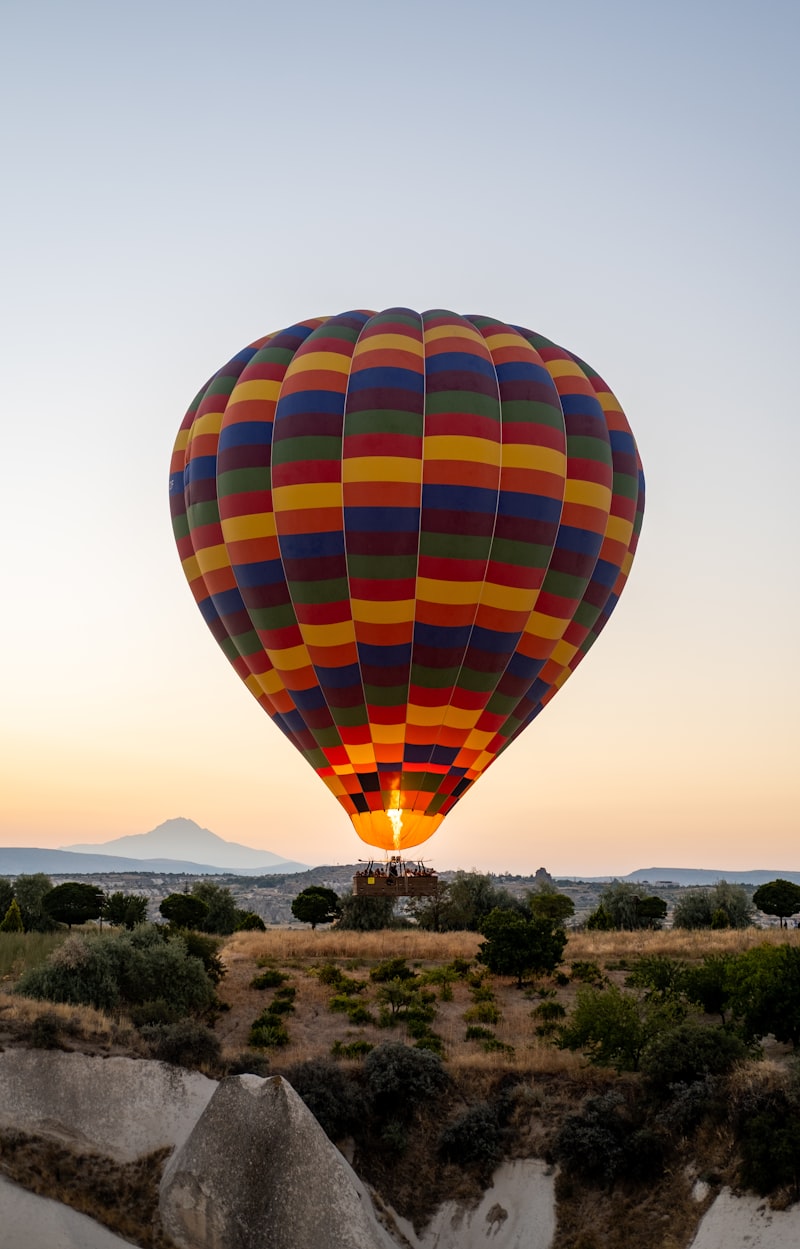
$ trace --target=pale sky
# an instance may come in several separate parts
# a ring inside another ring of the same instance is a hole
[[[539,331],[592,364],[619,396],[639,444],[647,480],[647,513],[632,576],[607,630],[573,679],[447,818],[424,852],[439,866],[594,875],[651,866],[800,869],[800,666],[796,637],[800,608],[797,357],[800,98],[796,65],[800,12],[792,0],[543,4],[535,0],[380,3],[103,3],[6,0],[2,46],[3,199],[2,342],[4,347],[0,735],[0,845],[55,846],[145,832],[171,816],[188,816],[222,836],[310,863],[352,862],[365,852],[344,812],[246,691],[209,635],[184,581],[171,535],[167,498],[169,452],[184,411],[205,379],[246,343],[304,317],[402,305],[492,316]]]

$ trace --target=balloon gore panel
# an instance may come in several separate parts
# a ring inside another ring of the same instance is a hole
[[[526,329],[486,317],[396,308],[379,313],[357,311],[304,321],[248,345],[213,376],[189,408],[175,442],[169,483],[173,529],[187,580],[211,633],[251,693],[338,799],[364,842],[387,849],[408,849],[426,840],[472,784],[541,711],[579,664],[609,619],[630,571],[644,509],[644,480],[636,444],[620,405],[598,374],[576,356]]]

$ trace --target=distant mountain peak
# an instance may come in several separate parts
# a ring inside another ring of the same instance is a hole
[[[101,853],[137,859],[182,859],[213,864],[227,869],[244,868],[261,868],[268,869],[289,861],[285,856],[226,840],[187,817],[173,817],[146,833],[127,835],[101,843],[68,845],[61,849],[82,853]]]

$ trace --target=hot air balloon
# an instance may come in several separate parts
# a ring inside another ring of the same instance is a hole
[[[599,375],[579,358],[535,332],[487,317],[395,308],[312,318],[256,340],[215,373],[188,409],[175,444],[169,481],[173,527],[184,572],[208,627],[247,688],[338,799],[362,840],[395,856],[424,842],[495,759],[534,720],[579,664],[606,624],[628,577],[642,521],[645,485],[636,444],[619,403]]]

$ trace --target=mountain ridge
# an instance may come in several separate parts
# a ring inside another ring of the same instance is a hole
[[[135,861],[160,860],[197,863],[201,859],[203,864],[230,872],[254,870],[280,872],[302,869],[309,865],[277,855],[272,852],[225,840],[210,830],[185,817],[176,817],[165,821],[147,833],[127,835],[99,843],[78,843],[60,847],[61,853],[70,853],[122,857]]]

